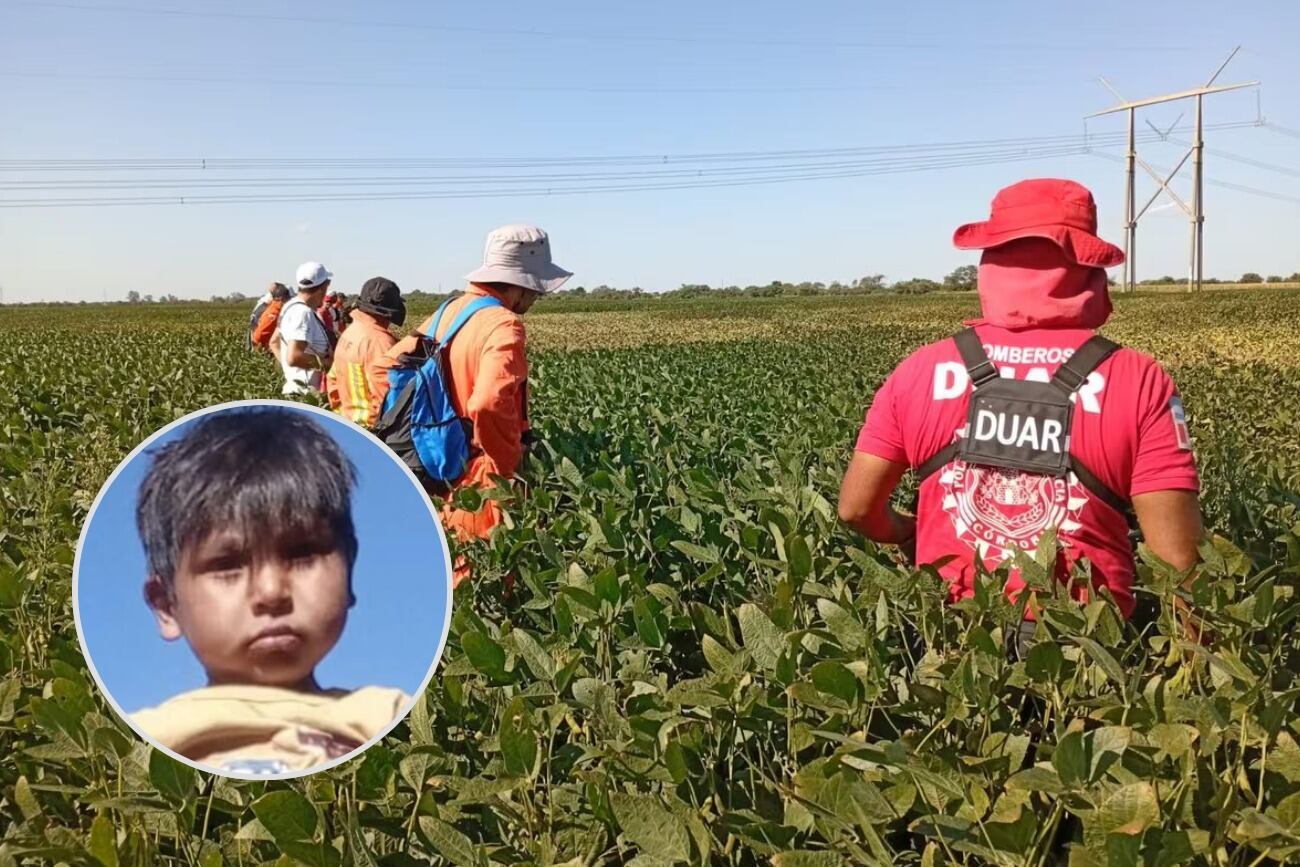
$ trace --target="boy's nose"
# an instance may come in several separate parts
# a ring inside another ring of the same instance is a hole
[[[265,611],[271,613],[277,613],[292,606],[292,588],[290,570],[281,562],[273,560],[255,565],[253,569],[250,590],[255,611]]]

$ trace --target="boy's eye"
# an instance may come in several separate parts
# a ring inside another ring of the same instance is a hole
[[[330,553],[331,548],[317,543],[304,543],[287,547],[284,551],[283,555],[288,562],[297,566],[307,566],[312,564],[320,558]]]

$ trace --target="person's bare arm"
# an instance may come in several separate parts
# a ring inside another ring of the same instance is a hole
[[[290,340],[288,344],[286,355],[290,364],[294,367],[306,369],[317,368],[324,370],[328,369],[332,360],[330,353],[319,354],[310,349],[307,341],[297,340]]]
[[[1181,571],[1189,569],[1199,561],[1198,547],[1203,529],[1198,499],[1195,491],[1169,490],[1136,495],[1132,499],[1133,508],[1147,546],[1158,557]]]
[[[916,530],[916,517],[896,512],[890,504],[890,498],[899,481],[908,469],[906,465],[862,452],[855,452],[842,483],[839,502],[839,518],[872,541],[905,546],[914,541]]]
[[[1158,557],[1180,571],[1188,571],[1199,561],[1198,546],[1203,534],[1202,518],[1196,493],[1184,490],[1153,491],[1132,497],[1132,505],[1147,547]],[[1174,604],[1182,617],[1188,638],[1198,643],[1202,643],[1203,633],[1192,611],[1180,598]]]

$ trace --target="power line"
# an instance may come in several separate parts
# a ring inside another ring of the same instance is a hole
[[[84,11],[171,17],[261,21],[268,22],[427,31],[495,37],[564,39],[586,41],[697,45],[728,45],[758,47],[833,48],[886,50],[950,50],[954,48],[1057,54],[1070,51],[1092,54],[1102,51],[1131,52],[1169,51],[1176,52],[1191,50],[1189,46],[1121,45],[1082,40],[1073,43],[1051,40],[1029,43],[981,43],[965,39],[950,41],[886,41],[804,40],[718,36],[687,36],[643,33],[582,31],[496,26],[487,27],[407,21],[310,16],[133,6],[118,4],[92,4],[22,0],[10,0],[0,5],[48,10]]]
[[[1204,182],[1215,186],[1274,200],[1300,204],[1300,196],[1292,196],[1284,193],[1223,181],[1207,178]],[[1098,151],[1094,152],[1095,156],[1117,162],[1125,162],[1124,158],[1116,155]],[[1168,167],[1153,165],[1152,168],[1161,172],[1170,172]]]
[[[315,79],[103,72],[76,73],[18,70],[0,70],[0,77],[10,78],[82,81],[131,81],[173,84],[213,84],[264,85],[341,88],[386,88],[457,92],[520,93],[647,94],[750,94],[855,93],[912,89],[914,85],[905,82],[847,85],[769,85],[669,87],[644,85],[551,85],[454,83],[406,78],[386,81],[346,79]],[[1034,87],[1036,83],[1012,81],[983,82],[967,80],[942,89],[953,91],[972,91]]]
[[[0,190],[27,190],[144,188],[155,189],[288,186],[425,184],[434,183],[465,185],[522,182],[526,183],[622,180],[705,178],[715,176],[753,176],[794,171],[869,168],[903,163],[920,166],[961,157],[1043,157],[1077,153],[1085,145],[1071,144],[1045,147],[1003,149],[957,154],[940,154],[880,157],[865,159],[785,163],[755,165],[657,169],[614,172],[572,172],[513,175],[399,175],[332,177],[160,179],[24,180],[0,181]]]
[[[943,155],[911,160],[896,159],[775,165],[759,167],[736,167],[680,170],[461,177],[440,175],[430,176],[419,175],[333,178],[269,178],[170,180],[42,181],[13,181],[0,184],[0,190],[11,192],[31,192],[83,190],[290,188],[416,186],[442,185],[461,187],[508,184],[530,185],[665,180],[759,179],[770,176],[804,172],[816,173],[862,169],[901,167],[922,170],[932,166],[943,167],[968,161],[976,165],[980,160],[1028,159],[1075,155],[1085,152],[1081,146],[1062,146],[1057,148],[995,152],[957,157]]]
[[[757,177],[641,182],[520,187],[466,191],[462,190],[420,190],[400,192],[318,193],[282,193],[227,195],[0,199],[0,208],[91,207],[98,206],[256,203],[269,202],[307,202],[493,198],[513,196],[550,196],[655,190],[675,190],[749,186],[816,180],[849,178],[1030,161],[1050,156],[1055,157],[1088,153],[1088,148],[1077,146],[1049,154],[1035,153],[1028,155],[1020,153],[975,158],[963,157],[926,161],[901,161],[871,168],[794,172]]]
[[[1268,162],[1257,160],[1253,158],[1215,148],[1206,147],[1204,151],[1220,158],[1284,175],[1300,178],[1300,169]],[[1187,143],[1175,141],[1185,147],[1190,147]]]
[[[587,166],[634,166],[766,162],[795,159],[844,159],[901,153],[908,156],[930,153],[959,153],[1059,145],[1103,147],[1122,141],[1122,133],[1117,132],[914,143],[831,148],[662,154],[489,157],[233,158],[164,158],[0,159],[0,172],[209,171],[341,170],[378,169],[511,169]],[[1207,125],[1208,129],[1242,128],[1257,125],[1252,121]]]
[[[508,196],[544,196],[748,186],[928,171],[1045,159],[1089,153],[1119,159],[1101,150],[1121,143],[1121,134],[1034,137],[845,148],[619,157],[571,157],[498,160],[507,167],[567,167],[593,164],[604,170],[517,174],[415,175],[277,177],[127,178],[12,180],[0,182],[0,190],[24,193],[86,190],[108,194],[125,190],[228,190],[232,192],[171,195],[115,195],[0,199],[3,208],[92,207],[100,206],[496,198]],[[194,164],[190,161],[0,160],[0,171],[86,171],[102,165],[116,169],[173,169]],[[389,158],[325,161],[278,158],[270,160],[200,160],[197,164],[279,171],[356,164],[396,167],[400,161]],[[1284,201],[1294,201],[1286,195],[1213,180],[1216,185]],[[1167,140],[1170,130],[1142,134],[1143,141]],[[484,168],[488,161],[473,159],[458,163],[465,168]],[[609,172],[621,162],[625,165],[654,167]],[[455,170],[458,161],[444,160]]]
[[[1300,131],[1286,127],[1268,121],[1264,121],[1260,124],[1265,128],[1288,137],[1300,139]]]

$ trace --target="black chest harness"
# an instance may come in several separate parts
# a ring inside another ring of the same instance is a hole
[[[1057,477],[1072,473],[1094,495],[1124,515],[1130,507],[1126,498],[1115,493],[1069,450],[1074,406],[1073,398],[1097,366],[1119,347],[1116,343],[1095,334],[1060,366],[1049,382],[1041,382],[1003,378],[988,357],[975,331],[969,328],[953,336],[972,384],[965,436],[944,447],[917,468],[918,484],[956,458],[968,464],[1003,468]]]

